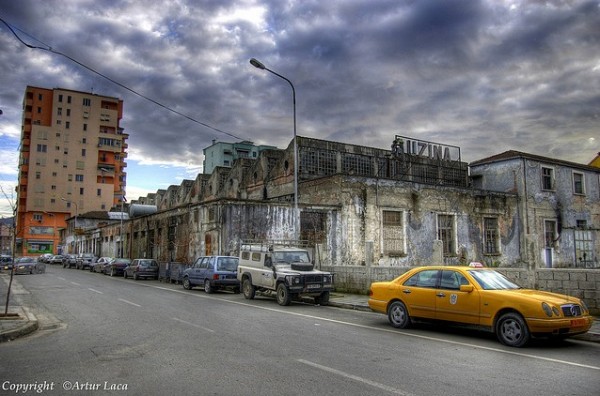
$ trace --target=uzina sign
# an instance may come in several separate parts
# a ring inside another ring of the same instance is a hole
[[[416,156],[441,161],[454,162],[456,161],[461,162],[460,148],[456,146],[447,145],[410,138],[396,135],[392,145],[392,154],[396,157],[400,157],[405,155]]]

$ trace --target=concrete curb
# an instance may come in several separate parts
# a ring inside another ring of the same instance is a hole
[[[20,326],[13,329],[7,330],[1,333],[0,334],[0,343],[3,342],[11,341],[17,338],[30,334],[38,329],[39,325],[37,320],[29,320]]]

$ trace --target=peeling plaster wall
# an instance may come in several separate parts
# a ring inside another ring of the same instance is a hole
[[[600,267],[600,245],[598,241],[600,226],[600,171],[584,166],[556,161],[549,158],[545,162],[538,158],[515,158],[507,160],[470,167],[471,175],[476,177],[477,187],[493,191],[515,191],[519,194],[518,220],[521,224],[522,238],[521,242],[523,259],[532,268],[581,266],[576,256],[576,247],[575,234],[578,229],[578,221],[586,223],[585,231],[591,241],[593,258],[587,266]],[[545,191],[542,187],[542,168],[551,169],[553,174],[553,189]],[[573,188],[573,173],[582,174],[584,178],[585,194],[575,194]],[[548,246],[546,239],[546,220],[556,223],[555,238]]]

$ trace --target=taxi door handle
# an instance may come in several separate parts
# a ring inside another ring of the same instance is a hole
[[[439,293],[437,293],[436,296],[439,297],[445,297],[445,293],[441,292]]]
[[[406,294],[410,294],[411,292],[411,290],[409,289],[404,289],[402,292]]]

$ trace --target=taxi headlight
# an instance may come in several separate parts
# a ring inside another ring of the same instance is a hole
[[[552,309],[547,303],[543,302],[542,304],[542,308],[544,312],[545,312],[548,317],[552,317],[553,314],[553,310]]]

